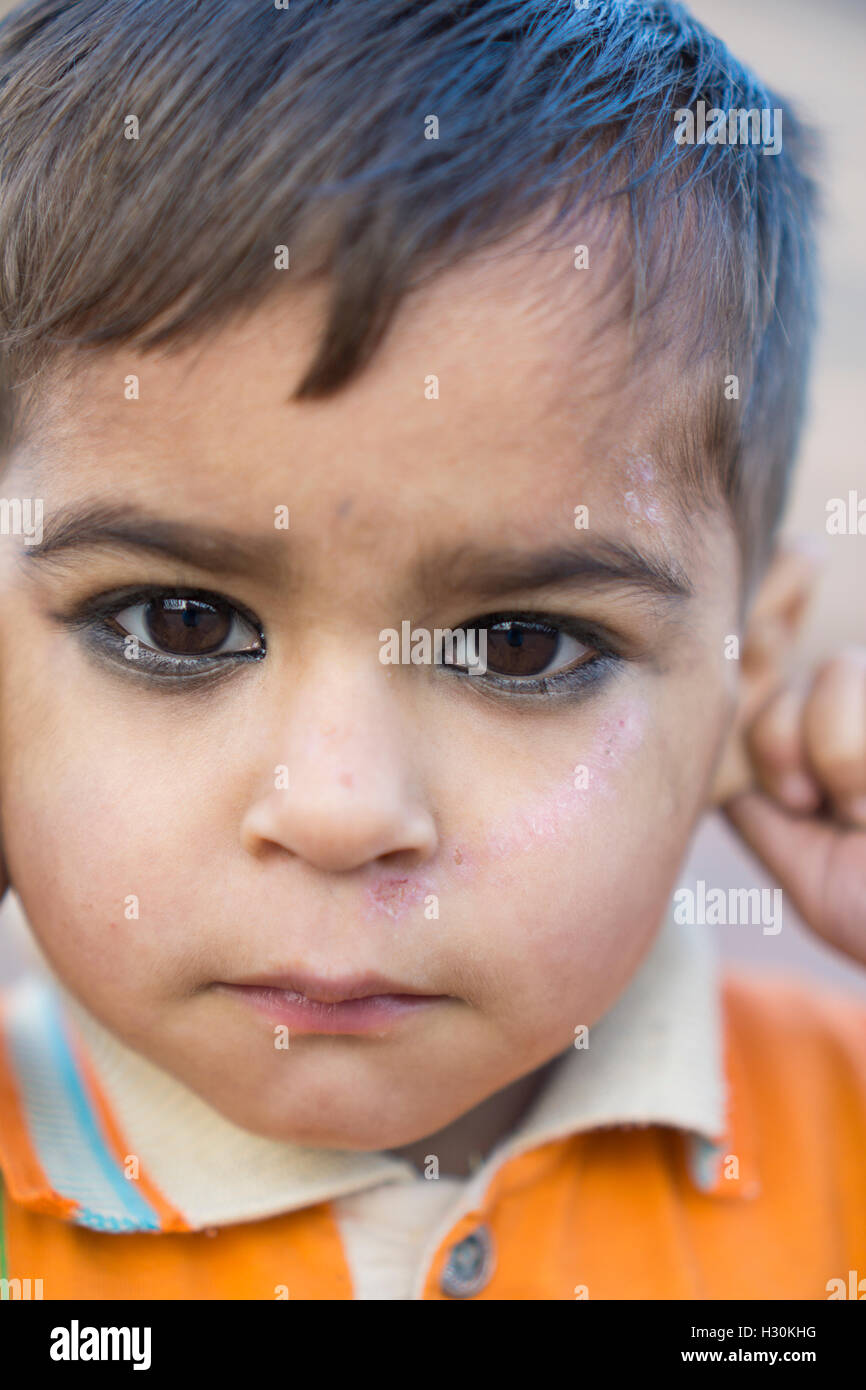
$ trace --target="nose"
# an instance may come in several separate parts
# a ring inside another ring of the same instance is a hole
[[[338,692],[301,694],[293,703],[290,717],[279,721],[277,735],[268,739],[267,778],[254,794],[241,822],[242,849],[258,858],[274,851],[286,851],[325,872],[347,872],[389,856],[402,855],[419,864],[434,855],[437,843],[436,824],[422,788],[420,774],[411,757],[412,736],[387,692],[374,692],[357,684]]]

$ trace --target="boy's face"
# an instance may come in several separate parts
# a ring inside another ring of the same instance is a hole
[[[442,277],[408,305],[367,372],[330,400],[286,404],[317,342],[325,291],[293,289],[244,322],[165,359],[121,349],[83,359],[9,463],[3,495],[44,498],[43,550],[8,536],[2,545],[2,832],[9,873],[43,949],[68,987],[113,1031],[247,1129],[304,1143],[363,1149],[397,1147],[433,1132],[569,1046],[577,1026],[596,1022],[628,983],[660,922],[694,823],[704,806],[734,697],[724,638],[737,630],[737,551],[726,519],[693,511],[663,467],[672,367],[637,382],[613,333],[593,341],[596,306],[565,255],[559,273],[522,259],[480,259]],[[380,660],[382,630],[458,628],[490,622],[486,675]],[[289,985],[321,1000],[357,993],[433,995],[405,1009],[389,1002],[314,1004],[292,997]],[[139,399],[124,398],[130,375],[139,376]],[[278,983],[262,995],[247,982]]]

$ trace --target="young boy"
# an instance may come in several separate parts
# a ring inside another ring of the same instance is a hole
[[[826,1298],[866,1271],[866,1010],[804,983],[715,975],[695,914],[671,908],[695,824],[720,804],[815,931],[860,962],[866,960],[866,659],[853,649],[789,688],[786,661],[813,575],[810,563],[775,540],[798,436],[812,323],[812,206],[807,137],[788,108],[677,5],[513,0],[175,4],[167,0],[30,0],[0,27],[0,200],[4,498],[11,524],[2,549],[0,753],[4,861],[45,966],[4,999],[0,1085],[4,1292],[48,1298],[427,1299]],[[454,632],[484,660],[454,656]]]

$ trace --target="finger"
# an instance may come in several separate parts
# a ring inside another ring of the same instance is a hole
[[[866,903],[862,894],[863,862],[862,835],[838,829],[830,823],[790,815],[761,793],[753,792],[735,798],[724,807],[726,817],[784,890],[805,924],[834,947],[866,964]]]
[[[807,759],[803,725],[806,694],[804,690],[789,687],[780,691],[766,703],[748,730],[746,743],[759,786],[770,796],[791,811],[797,813],[815,813],[823,801],[822,791],[812,772]]]
[[[866,826],[866,650],[851,649],[828,662],[819,670],[805,704],[803,728],[807,759],[839,817],[855,825]]]

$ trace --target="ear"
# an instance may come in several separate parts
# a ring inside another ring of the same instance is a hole
[[[710,799],[712,804],[719,805],[755,784],[745,744],[745,733],[764,703],[788,680],[793,651],[822,566],[822,558],[818,548],[805,539],[780,542],[775,551],[753,600],[741,638],[737,703],[736,711],[717,770]]]

